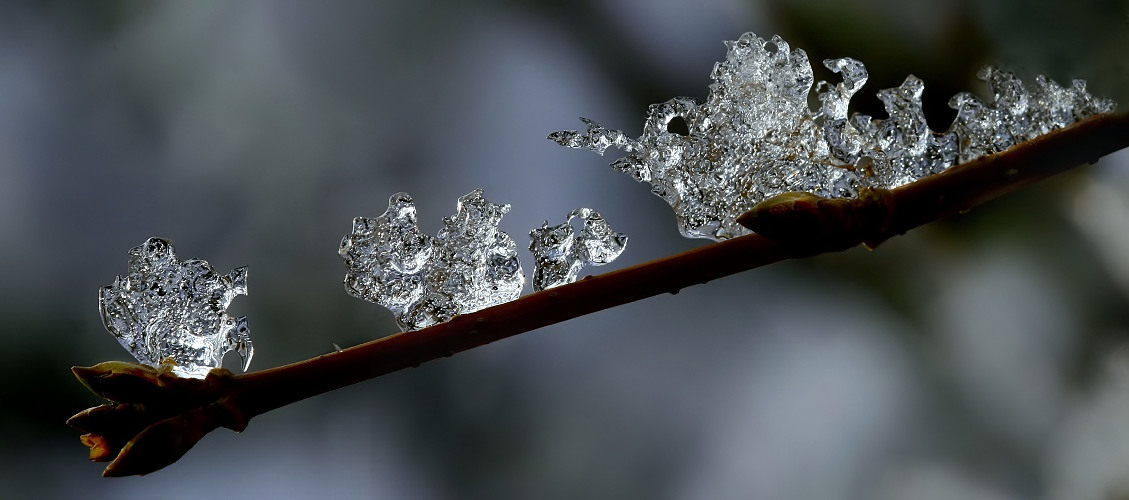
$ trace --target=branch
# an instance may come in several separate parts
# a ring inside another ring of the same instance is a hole
[[[239,431],[256,415],[326,392],[563,321],[663,293],[677,293],[680,289],[780,261],[843,250],[862,244],[872,248],[887,239],[934,220],[969,209],[1004,194],[1129,146],[1129,114],[1096,116],[999,153],[953,167],[944,172],[893,190],[864,189],[858,199],[826,199],[803,193],[787,193],[762,202],[738,221],[759,232],[540,292],[418,331],[406,332],[281,367],[240,375],[216,368],[205,380],[181,379],[160,370],[112,361],[89,368],[74,368],[76,376],[94,392],[118,404],[90,408],[67,422],[89,434],[83,436],[94,461],[111,461],[103,474],[109,476],[144,474],[173,463],[207,432],[220,426]]]

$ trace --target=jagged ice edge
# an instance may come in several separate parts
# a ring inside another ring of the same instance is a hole
[[[814,86],[821,109],[812,111],[807,104],[814,78],[805,51],[790,47],[779,35],[767,41],[747,32],[735,42],[727,42],[727,58],[714,66],[709,95],[704,103],[683,96],[650,107],[642,136],[636,139],[582,117],[587,132],[559,131],[547,138],[567,147],[590,149],[602,155],[611,146],[628,153],[611,166],[653,186],[651,190],[674,208],[681,234],[721,240],[749,233],[734,220],[758,202],[786,191],[803,191],[827,197],[855,197],[862,187],[894,188],[940,172],[956,164],[999,151],[1093,115],[1113,111],[1114,102],[1089,95],[1082,80],[1076,80],[1066,89],[1040,75],[1033,86],[1024,84],[1011,73],[987,66],[976,75],[987,82],[994,98],[987,104],[968,92],[955,95],[948,104],[959,113],[945,133],[930,130],[921,109],[922,80],[910,75],[901,86],[877,92],[889,118],[877,119],[858,113],[848,117],[848,102],[867,80],[865,65],[852,58],[827,59],[823,64],[843,78],[834,86],[822,81]],[[685,135],[668,130],[675,117],[684,119],[689,133]]]
[[[218,275],[207,261],[198,259],[178,260],[172,241],[160,238],[148,238],[146,242],[130,250],[129,271],[125,277],[117,276],[113,284],[99,289],[99,313],[105,327],[138,362],[155,367],[170,365],[173,373],[181,377],[204,378],[211,369],[220,367],[225,353],[234,351],[241,357],[241,369],[246,372],[254,352],[246,317],[231,318],[225,312],[236,296],[247,295],[247,267],[236,268],[226,275]]]

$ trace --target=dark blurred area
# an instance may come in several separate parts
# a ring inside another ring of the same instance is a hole
[[[579,115],[638,135],[647,105],[681,95],[705,98],[711,67],[741,33],[779,34],[815,61],[849,55],[866,63],[871,79],[855,99],[856,110],[884,117],[874,93],[914,74],[925,80],[926,115],[936,131],[952,121],[948,98],[962,89],[986,95],[974,72],[990,62],[1031,78],[1040,72],[1063,84],[1084,77],[1091,92],[1129,105],[1129,5],[1125,0],[959,2],[786,0],[487,2],[446,1],[316,2],[260,1],[49,1],[0,3],[0,314],[6,321],[0,359],[0,422],[9,432],[0,447],[0,498],[38,498],[881,499],[1129,499],[1129,154],[1123,153],[956,217],[897,238],[870,252],[861,249],[778,265],[578,319],[306,401],[256,418],[242,434],[217,430],[176,464],[144,478],[103,479],[65,418],[99,402],[73,379],[68,367],[129,358],[97,318],[96,290],[126,271],[127,250],[151,236],[172,238],[180,256],[205,258],[222,271],[249,265],[250,296],[236,299],[231,311],[249,316],[256,352],[252,370],[282,365],[395,332],[389,312],[344,294],[337,246],[354,216],[379,216],[392,192],[407,191],[416,199],[423,231],[434,234],[458,197],[481,186],[490,200],[514,205],[501,226],[523,246],[529,229],[584,205],[598,210],[631,240],[612,270],[710,243],[680,238],[668,206],[596,155],[564,149],[544,139],[548,132],[580,126]],[[816,80],[833,77],[817,63]]]

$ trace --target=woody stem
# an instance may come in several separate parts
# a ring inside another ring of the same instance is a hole
[[[841,242],[784,243],[757,235],[748,235],[533,294],[418,331],[402,333],[288,365],[233,377],[230,398],[248,418],[313,396],[559,322],[664,293],[675,293],[684,288],[783,260],[806,257],[848,248]],[[890,214],[879,233],[884,239],[945,216],[961,212],[1019,188],[1129,146],[1129,114],[1097,116],[999,153],[981,158],[888,192]]]

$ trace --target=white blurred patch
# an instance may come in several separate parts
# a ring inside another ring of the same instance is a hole
[[[1045,455],[1045,463],[1049,498],[1059,500],[1129,498],[1129,347],[1123,346],[1108,357],[1103,379],[1095,390],[1075,404],[1066,416],[1064,423],[1056,433]]]
[[[1073,221],[1090,242],[1100,259],[1100,264],[1104,266],[1125,296],[1129,298],[1129,174],[1129,150],[1124,150],[1102,159],[1101,168],[1095,169],[1097,175],[1085,179],[1073,197],[1070,213]]]
[[[994,489],[961,470],[947,464],[920,463],[907,466],[892,472],[883,480],[873,497],[877,500],[1008,500],[1013,498]]]
[[[712,62],[719,59],[725,52],[721,40],[734,40],[742,33],[749,31],[763,32],[761,20],[766,18],[765,8],[760,1],[718,0],[687,2],[672,0],[622,0],[618,1],[598,2],[601,12],[590,15],[606,15],[621,28],[624,37],[634,43],[634,50],[674,81],[686,81],[686,68],[701,68],[695,74],[704,81]]]
[[[928,310],[929,322],[940,337],[939,361],[963,397],[968,399],[975,417],[1020,446],[1037,446],[1055,423],[1063,402],[1061,372],[1072,347],[1074,319],[1069,305],[1039,266],[1018,249],[997,248],[987,252],[981,252],[942,273],[943,293]]]
[[[688,480],[677,498],[696,499],[762,498],[769,499],[820,499],[859,498],[863,488],[893,460],[892,450],[906,437],[913,396],[913,377],[905,356],[891,340],[889,327],[855,308],[848,309],[840,302],[811,297],[811,302],[791,301],[757,322],[769,336],[754,346],[745,364],[730,381],[728,399],[715,410],[713,422],[709,424],[696,468],[687,472]]]

